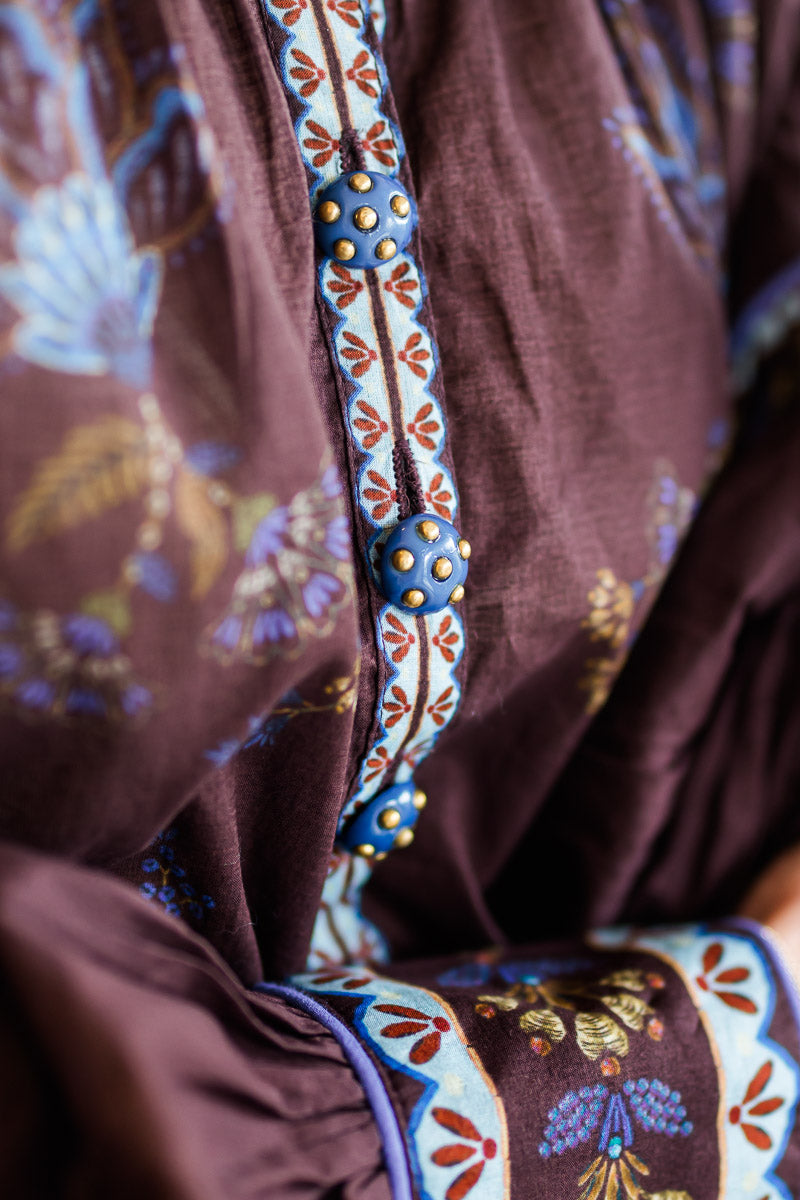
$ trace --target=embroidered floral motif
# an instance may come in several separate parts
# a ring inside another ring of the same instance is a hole
[[[201,922],[215,906],[213,899],[208,895],[198,893],[194,886],[187,882],[185,870],[176,861],[174,843],[177,837],[177,829],[171,828],[156,836],[141,864],[141,870],[149,878],[139,886],[140,894],[146,899],[160,904],[168,914],[178,917],[190,917],[196,922]]]
[[[360,6],[358,0],[326,0],[328,9],[335,13],[343,21],[354,29],[359,29],[361,25],[361,17]]]
[[[21,219],[12,236],[17,262],[0,267],[0,294],[22,315],[12,334],[13,349],[23,358],[52,370],[97,375],[109,373],[134,386],[146,386],[150,375],[151,339],[163,272],[162,256],[155,250],[136,251],[127,218],[108,179],[94,180],[80,173],[72,173],[58,186],[43,187],[34,195],[29,213]]]
[[[756,1197],[767,1183],[769,1196],[789,1196],[790,1192],[777,1174],[794,1121],[800,1090],[800,1067],[785,1050],[768,1036],[775,1006],[776,984],[766,950],[749,934],[731,929],[710,932],[700,925],[635,932],[630,929],[606,930],[593,935],[592,941],[607,948],[633,947],[658,954],[682,974],[704,1022],[717,1061],[722,1121],[719,1127],[725,1174],[728,1180],[749,1180],[749,1192]],[[751,1138],[743,1131],[743,1123],[751,1127]]]
[[[598,1144],[599,1153],[577,1181],[578,1200],[598,1200],[601,1196],[621,1200],[638,1200],[647,1196],[637,1176],[649,1176],[650,1170],[631,1149],[634,1143],[634,1122],[648,1133],[660,1133],[670,1137],[689,1137],[693,1128],[679,1093],[657,1079],[642,1078],[637,1081],[627,1080],[620,1091],[612,1091],[603,1084],[582,1087],[578,1092],[567,1092],[548,1114],[549,1122],[539,1148],[540,1155],[545,1159],[563,1154],[585,1143],[597,1127],[601,1126]],[[687,1193],[671,1191],[659,1194],[691,1200]]]
[[[449,710],[453,707],[453,690],[452,686],[448,686],[437,698],[434,702],[428,705],[426,711],[430,714],[431,718],[435,725],[442,727],[447,723]]]
[[[590,631],[591,641],[606,640],[612,649],[619,649],[628,640],[630,619],[635,605],[635,596],[632,586],[619,580],[611,569],[606,568],[597,572],[597,585],[589,592],[588,599],[592,606],[589,617],[581,624]]]
[[[364,780],[370,781],[381,775],[390,766],[391,762],[388,752],[385,746],[378,746],[374,752],[367,758],[366,763],[368,770]]]
[[[245,566],[234,584],[233,596],[222,618],[207,630],[207,647],[227,662],[235,658],[262,663],[277,653],[298,652],[307,638],[328,635],[336,615],[349,599],[349,528],[339,504],[340,486],[335,469],[329,466],[317,484],[297,494],[288,505],[280,505],[268,494],[247,498],[234,512],[236,548],[245,553]]]
[[[130,77],[122,56],[107,53],[117,36],[107,10],[102,6],[80,5],[51,30],[48,15],[26,6],[5,6],[0,14],[6,56],[27,88],[32,132],[25,154],[11,151],[0,177],[0,220],[11,218],[10,242],[16,258],[0,266],[0,293],[17,317],[6,343],[9,352],[46,369],[74,374],[111,375],[140,390],[149,386],[152,355],[151,341],[164,272],[164,253],[185,242],[201,240],[210,222],[221,217],[230,196],[198,94],[183,65],[179,48],[154,50],[160,73],[147,81],[151,93],[148,128],[129,112],[124,112],[111,166],[97,124],[105,124],[116,101],[130,108],[140,79]],[[160,173],[165,152],[175,163],[177,200],[166,220],[162,210],[157,230],[142,188],[132,201],[133,186],[146,180],[158,156]],[[104,113],[96,112],[90,87],[108,99]],[[82,55],[80,42],[92,42],[92,52]],[[15,120],[13,101],[2,119]]]
[[[569,1036],[565,1017],[571,1018],[575,1042],[583,1054],[591,1061],[603,1060],[600,1064],[601,1073],[607,1076],[619,1073],[619,1059],[627,1056],[630,1048],[629,1031],[639,1033],[646,1029],[653,1038],[653,1021],[657,1022],[654,1040],[662,1040],[665,1025],[650,1002],[663,983],[658,977],[633,970],[613,972],[595,982],[586,978],[558,975],[548,978],[534,972],[526,975],[526,982],[516,982],[502,993],[484,993],[477,996],[476,1013],[488,1020],[501,1014],[514,1013],[520,1030],[528,1036],[530,1049],[539,1057],[544,1057]],[[503,964],[499,970],[504,970],[507,976],[524,964]]]
[[[370,470],[365,473],[371,486],[365,488],[363,492],[364,499],[372,504],[371,515],[375,521],[380,521],[390,512],[397,502],[397,494],[396,490],[383,475],[374,470]]]
[[[248,734],[243,740],[227,739],[211,750],[206,751],[204,757],[218,767],[225,765],[239,752],[254,748],[263,749],[272,747],[285,727],[296,717],[328,713],[342,715],[352,709],[355,703],[357,674],[357,668],[352,675],[339,677],[324,686],[322,700],[318,703],[303,697],[293,688],[282,697],[266,718],[262,715],[252,716],[248,722]]]
[[[119,639],[109,621],[89,611],[79,611],[63,616],[45,609],[29,614],[19,612],[9,601],[0,601],[0,698],[20,715],[75,720],[97,719],[127,721],[146,716],[154,702],[153,692],[136,680],[131,662],[122,651]],[[91,608],[92,597],[88,597],[87,608]]]
[[[317,122],[309,119],[306,126],[313,136],[305,138],[302,143],[305,148],[315,152],[311,160],[315,167],[320,168],[326,166],[340,149],[339,140],[331,135],[326,129]]]
[[[706,0],[703,5],[710,23],[710,41],[714,48],[713,57],[713,67],[716,80],[728,103],[739,108],[749,108],[753,105],[757,66],[758,24],[752,0]]]
[[[716,112],[716,100],[701,64],[695,64],[684,45],[679,31],[665,12],[639,2],[623,3],[618,0],[602,0],[603,9],[632,101],[630,105],[617,107],[603,123],[610,137],[646,190],[661,221],[681,243],[687,242],[703,263],[718,271],[725,228],[725,179]]]
[[[297,22],[305,9],[307,8],[307,0],[273,0],[273,6],[278,10],[283,10],[283,14],[280,18],[286,26],[291,26]]]
[[[664,459],[655,463],[654,478],[647,500],[648,514],[646,532],[649,545],[649,564],[642,578],[630,583],[621,579],[608,567],[597,570],[595,586],[588,592],[589,614],[582,622],[582,627],[587,630],[591,641],[605,643],[606,653],[589,657],[585,664],[585,673],[579,682],[579,688],[587,693],[586,711],[593,716],[606,702],[613,685],[627,658],[633,639],[632,625],[636,608],[660,586],[696,510],[696,498],[692,490],[678,485],[674,468]],[[715,456],[716,448],[710,447]]]

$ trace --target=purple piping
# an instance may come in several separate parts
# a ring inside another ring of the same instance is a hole
[[[258,983],[254,990],[283,998],[315,1019],[328,1030],[340,1044],[349,1063],[362,1086],[372,1110],[381,1137],[385,1163],[394,1200],[414,1200],[403,1132],[377,1067],[351,1029],[331,1011],[303,991],[288,985],[273,983]]]

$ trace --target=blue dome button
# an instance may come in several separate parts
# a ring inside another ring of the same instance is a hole
[[[358,268],[374,268],[392,259],[408,245],[416,222],[416,208],[406,191],[396,179],[377,172],[355,171],[342,175],[320,194],[314,214],[314,222],[318,245],[325,256]]]
[[[387,539],[382,552],[380,571],[382,591],[389,601],[405,611],[420,615],[442,611],[449,603],[456,603],[463,598],[471,549],[469,544],[448,521],[430,514],[421,514],[406,519],[398,524]]]
[[[426,802],[426,794],[409,782],[387,788],[365,804],[347,823],[336,839],[339,848],[368,859],[381,860],[391,849],[409,846],[414,838],[413,829]]]

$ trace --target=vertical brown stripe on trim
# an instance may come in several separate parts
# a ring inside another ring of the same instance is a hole
[[[316,23],[322,44],[340,124],[340,133],[351,130],[352,120],[345,87],[343,71],[336,44],[329,27],[325,11],[323,0],[310,0],[310,7]]]
[[[396,368],[394,348],[385,312],[380,282],[374,271],[368,268],[365,272],[375,331],[378,339],[378,345],[389,395],[393,439],[397,443],[406,437],[403,425],[403,409],[401,393]]]
[[[429,693],[430,679],[430,648],[426,617],[418,616],[415,620],[420,650],[420,660],[419,679],[414,707],[408,731],[400,749],[400,753],[417,733],[420,727]]]

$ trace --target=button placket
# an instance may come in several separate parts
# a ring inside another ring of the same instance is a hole
[[[312,215],[321,255],[319,282],[325,306],[323,319],[344,383],[346,428],[355,452],[356,527],[374,571],[376,590],[381,591],[382,572],[376,552],[411,513],[420,521],[440,518],[449,524],[447,553],[435,554],[427,567],[440,600],[444,591],[449,616],[386,602],[376,613],[376,638],[382,664],[377,732],[362,760],[354,793],[344,806],[337,836],[338,853],[365,866],[382,855],[353,856],[351,845],[376,846],[373,840],[352,841],[351,827],[388,787],[413,788],[411,776],[457,708],[461,688],[456,673],[464,646],[463,623],[454,606],[462,593],[466,562],[456,525],[457,495],[447,456],[444,415],[435,379],[439,360],[428,328],[427,289],[415,257],[419,244],[412,238],[418,215],[406,173],[399,174],[404,155],[376,39],[365,24],[363,10],[348,10],[348,20],[323,0],[309,0],[289,22],[279,0],[261,0],[283,34],[278,63],[293,107],[294,128],[308,173]],[[334,880],[341,879],[341,941],[363,956],[363,948],[354,942],[353,872],[337,867],[325,888],[325,916],[319,920],[321,954],[325,923],[338,922]],[[396,473],[392,453],[409,436],[416,438],[413,448],[418,486],[416,500]],[[295,49],[308,56],[318,70],[316,87],[304,94],[290,71]],[[396,847],[411,841],[411,825],[379,830]],[[443,619],[448,621],[447,643],[434,641]],[[400,647],[390,618],[407,630]],[[426,492],[435,511],[426,511]],[[358,869],[359,889],[365,875]]]

